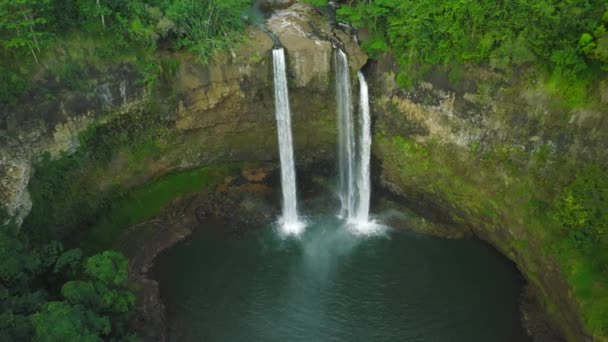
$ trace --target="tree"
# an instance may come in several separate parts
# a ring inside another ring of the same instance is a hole
[[[100,341],[107,338],[120,339],[128,337],[126,328],[135,302],[135,297],[128,287],[127,259],[120,253],[109,251],[95,255],[82,262],[82,252],[78,249],[65,251],[59,242],[53,241],[34,247],[23,236],[16,234],[16,229],[5,226],[0,228],[0,299],[0,341],[22,341],[26,340],[45,341]],[[62,283],[65,279],[69,279],[58,292],[56,287]],[[0,219],[4,216],[0,211]],[[40,288],[43,284],[48,288]]]
[[[464,65],[483,64],[502,69],[535,63],[541,71],[547,70],[559,76],[567,72],[571,82],[587,77],[589,69],[576,44],[580,34],[596,27],[605,8],[605,1],[595,0],[586,1],[580,0],[499,1],[485,0],[472,1],[418,0],[366,0],[362,1],[350,1],[350,6],[344,6],[338,10],[338,18],[370,30],[371,39],[363,45],[370,53],[390,49],[401,65],[399,79],[404,81],[399,84],[411,83],[411,78],[418,79],[431,70],[448,66],[453,70]],[[600,29],[592,34],[594,45],[588,49],[596,61],[605,58],[602,49],[596,49],[604,36]],[[581,43],[590,44],[588,35]],[[608,38],[601,44],[608,45]]]
[[[92,342],[103,341],[102,336],[108,335],[111,331],[109,318],[102,317],[80,305],[71,305],[65,302],[50,302],[45,305],[41,311],[33,315],[31,319],[35,333],[33,340],[41,342],[70,341],[75,341]]]
[[[44,25],[49,21],[44,16],[49,7],[50,0],[0,0],[0,30],[4,31],[5,38],[2,43],[6,49],[22,49],[26,47],[32,55],[36,62],[39,63],[39,56],[41,49],[41,41],[50,34],[44,31]]]
[[[603,16],[603,24],[596,27],[593,33],[584,33],[579,40],[579,46],[585,55],[591,59],[599,62],[604,70],[608,70],[608,11],[606,11]]]
[[[586,248],[608,242],[606,238],[608,235],[608,175],[597,165],[591,165],[579,171],[575,180],[565,188],[556,203],[556,210],[555,215],[558,220],[566,230],[571,239],[586,250],[593,250]]]
[[[127,259],[120,253],[112,251],[105,251],[105,252],[95,255],[87,259],[85,266],[85,273],[94,280],[98,281],[108,286],[124,286],[128,279],[127,267],[128,263]]]
[[[81,265],[82,251],[78,248],[72,249],[65,252],[59,257],[55,264],[53,272],[56,273],[60,273],[64,272],[72,276],[76,276],[78,272]]]
[[[102,26],[105,30],[105,17],[101,7],[100,0],[96,0],[96,6],[99,13],[101,20]]]
[[[83,28],[89,31],[102,31],[106,29],[106,20],[111,18],[113,14],[113,9],[109,5],[112,3],[104,1],[103,3],[98,0],[77,0],[80,20],[80,24],[84,26]]]
[[[127,260],[122,254],[112,251],[107,251],[90,257],[85,264],[85,271],[89,279],[85,281],[76,280],[67,282],[62,288],[62,295],[69,302],[73,304],[80,304],[99,312],[103,312],[115,315],[119,315],[128,314],[133,308],[135,301],[135,297],[128,288]]]
[[[246,23],[242,16],[243,12],[251,6],[252,0],[203,0],[199,1],[183,0],[162,0],[168,18],[176,25],[175,32],[178,36],[177,47],[185,48],[197,53],[202,61],[207,62],[214,51],[229,49],[242,38],[241,32],[246,27]]]
[[[0,227],[0,260],[3,260],[0,264],[0,283],[9,288],[27,288],[28,283],[34,278],[40,268],[39,259],[27,251],[25,245],[16,235],[12,230],[5,227]]]

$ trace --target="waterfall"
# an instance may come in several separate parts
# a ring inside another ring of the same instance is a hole
[[[353,123],[353,113],[350,77],[350,71],[346,54],[341,50],[338,49],[335,55],[336,75],[336,88],[337,104],[338,126],[338,171],[339,177],[338,192],[341,202],[341,208],[339,216],[343,218],[348,218],[354,214],[355,206],[355,180],[354,176],[355,162],[355,135]]]
[[[368,84],[363,74],[359,71],[358,78],[360,88],[359,117],[359,128],[360,136],[356,142],[353,114],[352,92],[350,80],[350,71],[347,56],[343,51],[338,49],[335,55],[336,73],[336,87],[338,126],[338,191],[341,202],[341,208],[339,216],[347,221],[347,225],[357,234],[372,235],[382,231],[384,227],[369,220],[369,213],[371,189],[370,170],[371,147],[372,141],[369,96]]]
[[[370,169],[371,147],[371,125],[368,86],[364,75],[359,71],[358,76],[360,91],[360,115],[359,119],[360,125],[360,155],[359,172],[357,181],[358,191],[358,205],[355,217],[356,221],[359,225],[366,225],[369,220],[369,211],[371,187],[370,182]]]
[[[281,229],[286,234],[298,234],[304,229],[304,224],[299,221],[297,210],[296,182],[291,124],[291,115],[289,102],[284,49],[273,49],[274,90],[275,98],[275,112],[277,124],[281,169],[281,177],[283,200],[283,212],[281,220]]]

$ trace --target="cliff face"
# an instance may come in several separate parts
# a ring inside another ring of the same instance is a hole
[[[561,229],[552,217],[551,207],[566,185],[587,165],[606,165],[608,158],[608,114],[602,106],[592,109],[565,108],[541,86],[542,82],[525,82],[516,76],[493,73],[483,69],[468,70],[456,86],[442,73],[435,73],[413,89],[406,90],[398,88],[394,82],[397,65],[389,55],[382,60],[372,62],[366,70],[370,78],[375,118],[374,153],[380,165],[380,180],[387,188],[403,197],[423,215],[425,208],[434,207],[443,213],[438,223],[456,230],[467,230],[488,241],[514,261],[533,286],[554,320],[555,326],[562,328],[570,341],[586,341],[593,335],[602,341],[601,330],[597,329],[599,305],[595,299],[604,297],[604,286],[598,278],[583,285],[577,278],[590,263],[584,256],[567,255],[560,245]]]
[[[379,165],[378,179],[424,216],[430,208],[441,213],[433,216],[442,227],[471,232],[488,241],[517,263],[565,334],[573,341],[586,341],[590,333],[587,313],[596,310],[594,298],[605,298],[605,285],[592,280],[585,289],[573,283],[573,271],[586,265],[555,254],[557,228],[546,212],[582,164],[608,164],[608,115],[604,109],[566,109],[540,85],[481,69],[470,70],[456,86],[437,72],[413,89],[403,90],[395,85],[396,64],[389,56],[367,65],[374,119],[374,155]],[[202,65],[190,54],[163,51],[156,56],[163,70],[158,88],[150,89],[138,81],[143,77],[129,61],[100,70],[88,70],[84,88],[75,90],[58,80],[44,80],[54,94],[40,93],[12,108],[0,108],[0,204],[21,222],[32,208],[28,184],[36,171],[33,166],[47,152],[54,161],[79,153],[104,156],[92,164],[74,164],[68,171],[75,176],[59,186],[85,188],[90,192],[103,192],[116,187],[126,190],[168,173],[215,163],[253,161],[278,162],[278,153],[273,95],[271,50],[274,42],[262,31],[251,28],[243,45],[217,57],[209,65]],[[286,50],[297,164],[301,165],[334,157],[336,138],[333,48],[338,45],[348,53],[353,74],[368,61],[354,40],[345,32],[335,29],[310,7],[298,3],[275,12],[265,26],[276,35]],[[608,85],[600,84],[603,104],[608,106]]]
[[[83,135],[89,136],[93,146],[101,139],[95,135],[99,132],[131,129],[153,138],[136,140],[129,134],[105,134],[107,140],[125,140],[125,147],[112,152],[107,163],[94,171],[95,185],[100,192],[114,185],[128,188],[169,172],[219,162],[242,161],[277,161],[278,153],[274,109],[271,52],[273,43],[268,35],[258,29],[249,29],[244,43],[235,50],[219,55],[207,65],[200,64],[191,54],[162,52],[156,57],[163,68],[158,87],[151,92],[141,81],[142,77],[128,61],[119,66],[111,66],[104,70],[88,70],[85,89],[74,90],[57,80],[40,81],[53,90],[53,96],[38,95],[10,109],[1,109],[0,154],[0,199],[4,209],[21,221],[31,208],[31,201],[27,189],[28,181],[33,173],[32,164],[47,152],[54,158],[73,153],[83,144]],[[296,4],[286,9],[277,10],[267,23],[268,29],[276,34],[286,51],[297,163],[306,163],[331,157],[335,150],[335,129],[332,46],[338,44],[344,47],[353,60],[353,72],[359,69],[367,60],[352,38],[339,30],[334,30],[324,18],[308,6]],[[149,140],[155,140],[151,149]]]

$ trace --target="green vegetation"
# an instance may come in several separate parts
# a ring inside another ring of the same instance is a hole
[[[601,63],[604,71],[608,71],[608,11],[604,13],[602,20],[602,25],[597,26],[592,33],[584,33],[579,40],[579,44],[582,51],[591,59],[596,60]]]
[[[571,106],[585,104],[587,92],[591,90],[594,81],[606,74],[600,72],[607,69],[608,37],[605,26],[608,21],[607,7],[604,0],[552,1],[502,1],[384,0],[353,1],[339,10],[339,18],[370,30],[370,38],[364,42],[364,48],[373,56],[390,50],[402,66],[397,81],[406,88],[434,68],[447,67],[455,78],[459,69],[463,66],[479,64],[502,70],[532,66],[549,75],[551,79],[559,82],[555,93]],[[585,91],[581,94],[569,89],[571,84],[582,84]]]
[[[147,52],[139,55],[147,59],[141,63],[142,73],[151,71],[145,69],[154,50],[161,45],[170,48],[183,48],[197,53],[202,61],[207,61],[213,52],[229,48],[243,37],[242,33],[247,24],[242,17],[244,11],[250,7],[252,0],[203,0],[199,1],[181,0],[32,0],[0,0],[0,72],[4,76],[0,82],[0,104],[12,104],[29,91],[34,91],[34,82],[60,75],[70,75],[72,80],[78,80],[78,74],[84,71],[81,64],[89,61],[76,59],[78,49],[70,49],[75,41],[87,42],[91,39],[104,43],[95,46],[94,58],[110,60],[114,57],[132,53],[139,50]],[[64,59],[69,51],[74,53],[67,64],[55,65],[58,59]]]
[[[121,194],[118,188],[112,187],[103,192],[98,188],[94,178],[86,175],[99,167],[106,167],[116,152],[126,146],[138,146],[161,134],[163,125],[162,116],[140,111],[111,115],[106,125],[93,127],[82,135],[80,148],[72,154],[63,156],[53,161],[47,156],[41,161],[30,185],[34,208],[19,232],[10,224],[0,230],[0,293],[0,340],[13,341],[29,340],[40,341],[82,341],[127,340],[133,339],[128,326],[134,308],[135,296],[127,281],[127,259],[119,253],[107,251],[87,258],[83,257],[91,250],[99,250],[101,246],[91,247],[87,250],[73,249],[65,251],[59,240],[64,240],[78,229],[93,223],[114,198]]]
[[[311,4],[311,5],[320,7],[323,6],[327,6],[328,4],[328,0],[304,0],[304,2]]]
[[[134,296],[127,286],[126,258],[114,252],[103,252],[87,259],[82,256],[108,248],[117,247],[117,243],[126,228],[152,217],[177,196],[201,190],[223,181],[227,174],[234,173],[238,168],[228,165],[208,166],[200,169],[171,174],[134,189],[120,180],[112,180],[112,165],[119,159],[129,163],[126,167],[134,174],[138,174],[137,164],[154,162],[166,148],[164,141],[172,137],[166,128],[167,120],[153,106],[144,110],[134,110],[124,113],[110,113],[104,123],[96,124],[81,134],[79,149],[53,160],[47,155],[39,161],[29,185],[34,207],[26,219],[18,235],[6,226],[0,232],[0,255],[3,259],[0,272],[6,291],[0,284],[0,294],[6,298],[6,304],[0,307],[0,330],[7,335],[0,335],[0,340],[37,340],[42,341],[71,340],[130,340],[128,324],[133,312]],[[62,244],[52,240],[60,240],[67,244],[81,247],[64,252]]]
[[[608,172],[594,163],[578,170],[576,177],[572,182],[563,187],[559,195],[555,198],[549,212],[559,224],[560,229],[553,241],[551,252],[558,257],[563,268],[584,310],[585,320],[591,331],[601,336],[608,336],[608,180]]]
[[[103,214],[100,219],[91,229],[87,231],[85,240],[78,242],[93,248],[109,248],[116,242],[116,238],[125,228],[151,218],[159,213],[161,209],[177,197],[186,194],[203,190],[211,185],[220,183],[229,174],[235,173],[235,166],[227,165],[215,165],[189,171],[172,174],[161,178],[150,184],[134,190],[114,201],[112,205]]]
[[[608,334],[608,243],[608,171],[599,165],[565,160],[560,156],[545,149],[529,152],[507,146],[498,146],[480,153],[474,147],[470,154],[430,141],[424,146],[404,137],[387,135],[381,126],[380,133],[375,137],[376,147],[383,161],[383,168],[389,179],[397,180],[408,189],[422,191],[446,208],[453,208],[451,214],[457,221],[493,230],[499,227],[515,239],[509,246],[502,245],[505,241],[494,241],[507,254],[513,249],[525,260],[535,257],[532,246],[542,246],[543,255],[555,259],[576,294],[575,299],[580,305],[584,321],[590,333],[604,339]],[[546,261],[527,261],[528,277],[534,282],[542,274]],[[470,165],[477,165],[473,171]],[[558,169],[552,165],[562,165]]]
[[[126,258],[109,250],[86,258],[90,253],[113,247],[124,228],[153,217],[175,197],[208,188],[235,170],[232,166],[222,165],[171,174],[146,185],[122,184],[125,179],[132,180],[143,162],[157,161],[174,139],[168,128],[172,123],[159,108],[152,107],[123,113],[111,113],[81,135],[79,149],[54,159],[48,155],[39,160],[29,185],[34,207],[19,233],[11,223],[0,231],[0,340],[74,341],[131,340],[127,325],[134,307],[134,296],[127,281]],[[380,133],[375,140],[388,175],[427,193],[453,210],[455,220],[489,228],[507,227],[516,240],[506,247],[531,259],[530,249],[547,245],[542,252],[556,261],[570,283],[590,333],[605,339],[608,334],[608,177],[605,165],[559,159],[549,148],[529,153],[512,146],[495,146],[488,151],[473,143],[469,156],[431,141],[425,146],[405,138]],[[482,65],[505,73],[524,69],[537,71],[547,90],[560,97],[566,107],[589,105],[597,81],[608,74],[608,8],[604,0],[487,1],[395,0],[351,1],[339,10],[340,18],[370,31],[364,47],[372,57],[390,51],[402,67],[397,79],[402,87],[410,86],[434,69],[446,68],[454,81],[466,66]],[[160,77],[177,69],[174,61],[156,58],[157,49],[185,49],[197,54],[201,62],[207,62],[215,52],[228,49],[242,38],[247,23],[241,16],[252,0],[0,0],[0,105],[8,107],[41,92],[50,97],[55,96],[48,83],[58,82],[71,89],[85,88],[85,77],[124,62],[136,65],[144,83],[153,88]],[[128,163],[129,175],[112,175],[113,166]],[[534,282],[543,270],[534,268],[528,275]],[[327,0],[305,0],[316,6],[327,6]],[[63,249],[77,239],[82,249]],[[232,144],[250,133],[245,132],[233,137]],[[8,220],[1,212],[0,223]],[[480,94],[492,93],[480,87]]]
[[[181,35],[176,41],[177,47],[183,47],[195,52],[206,62],[209,58],[212,52],[231,48],[233,44],[242,39],[242,32],[246,26],[246,22],[242,18],[243,12],[252,5],[252,0],[213,0],[201,1],[179,0],[164,0],[168,5],[165,10],[169,19],[173,21]]]
[[[377,141],[391,173],[405,184],[432,195],[448,207],[454,207],[457,219],[489,228],[500,227],[522,227],[509,233],[521,238],[510,246],[525,258],[530,258],[530,240],[535,240],[538,246],[547,246],[545,254],[556,259],[569,282],[581,307],[584,321],[591,334],[606,339],[608,335],[608,200],[608,175],[605,167],[585,161],[565,160],[545,149],[535,152],[527,152],[512,146],[497,146],[479,153],[479,146],[471,146],[472,156],[463,156],[456,150],[430,142],[425,147],[405,138],[380,135]],[[554,95],[567,108],[596,105],[598,83],[608,75],[608,7],[604,1],[595,0],[553,1],[450,1],[366,0],[353,1],[339,10],[339,18],[369,30],[363,46],[370,55],[375,56],[390,51],[401,65],[397,80],[402,87],[409,87],[432,71],[439,69],[448,73],[452,82],[457,82],[464,67],[481,65],[508,74],[523,70],[534,73],[529,80],[542,80],[540,87]],[[474,173],[462,164],[479,166]],[[527,275],[532,279],[539,278],[533,273]]]
[[[33,247],[25,235],[15,233],[15,227],[5,227],[0,233],[0,313],[0,341],[91,341],[114,340],[133,340],[134,336],[129,334],[128,323],[134,308],[135,296],[128,286],[127,261],[123,255],[117,252],[107,251],[85,259],[79,249],[64,250],[60,242],[54,241]]]
[[[130,333],[129,325],[135,303],[135,296],[128,283],[127,259],[117,252],[107,251],[88,257],[89,253],[111,247],[126,227],[156,214],[172,199],[181,194],[199,190],[222,179],[228,167],[212,167],[168,176],[153,184],[132,191],[125,185],[108,177],[111,172],[111,163],[123,154],[129,165],[158,158],[167,144],[167,118],[162,115],[164,111],[151,102],[145,110],[134,110],[127,113],[109,113],[104,122],[96,124],[81,135],[79,148],[75,152],[52,159],[48,154],[39,160],[29,186],[34,208],[19,231],[12,223],[0,228],[0,341],[122,341],[137,340]],[[247,23],[242,18],[242,12],[251,5],[252,0],[125,0],[0,0],[0,105],[9,110],[23,99],[54,99],[57,85],[72,90],[88,89],[90,75],[104,74],[109,69],[127,63],[136,67],[142,81],[152,90],[160,77],[175,70],[174,61],[158,58],[154,52],[158,49],[186,49],[195,52],[202,62],[207,62],[214,52],[227,49],[240,40]],[[63,244],[81,245],[84,249],[64,249]],[[9,219],[3,212],[0,220],[5,223]],[[74,243],[77,238],[83,239],[84,243]],[[92,232],[84,233],[93,226]]]
[[[110,115],[108,121],[91,127],[80,136],[80,146],[74,153],[66,154],[55,160],[46,155],[35,167],[35,174],[28,185],[32,195],[33,209],[24,222],[23,229],[29,232],[30,236],[36,240],[44,241],[50,238],[63,240],[81,226],[91,225],[97,221],[99,213],[110,206],[112,200],[123,195],[121,187],[109,184],[107,189],[100,191],[96,178],[91,176],[95,174],[96,170],[107,168],[112,158],[121,149],[132,149],[136,151],[143,146],[158,146],[150,141],[158,141],[165,133],[163,116],[156,111],[132,110],[127,113]],[[151,154],[158,153],[158,149],[148,149]]]
[[[94,125],[80,135],[80,147],[72,153],[63,155],[53,160],[47,154],[35,166],[35,173],[28,184],[34,207],[23,223],[23,228],[34,241],[45,241],[52,239],[64,240],[71,237],[77,239],[80,246],[85,246],[87,252],[110,248],[126,227],[141,222],[154,216],[175,197],[191,192],[203,190],[207,186],[220,182],[227,174],[234,173],[235,167],[228,165],[217,165],[173,174],[154,180],[148,180],[150,184],[132,189],[123,182],[132,180],[141,172],[146,172],[145,166],[161,157],[174,137],[166,127],[170,123],[154,105],[148,108],[121,113],[110,113],[105,122]],[[127,164],[112,172],[112,164]],[[85,234],[75,234],[84,230]],[[112,174],[119,169],[119,174]]]
[[[580,245],[580,250],[585,250],[598,244],[607,243],[608,231],[608,175],[604,172],[596,165],[590,165],[579,172],[576,178],[573,182],[563,189],[561,196],[556,200],[556,210],[555,214],[557,219],[570,235],[571,240],[575,243]],[[605,260],[607,269],[608,271],[608,260]]]

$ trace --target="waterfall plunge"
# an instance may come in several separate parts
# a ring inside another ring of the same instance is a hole
[[[298,235],[306,226],[298,219],[297,208],[296,182],[291,124],[291,116],[288,92],[285,57],[284,49],[273,49],[274,92],[275,96],[275,112],[277,124],[281,169],[281,177],[283,200],[283,214],[281,220],[281,228],[284,233],[290,235]]]
[[[354,176],[355,170],[355,135],[353,121],[352,93],[351,88],[350,71],[346,54],[342,50],[338,50],[335,55],[336,75],[336,88],[337,104],[338,126],[338,173],[339,177],[338,192],[341,202],[341,209],[339,215],[342,218],[349,218],[354,214],[355,208],[355,180]]]
[[[383,227],[369,220],[370,197],[371,193],[370,171],[371,145],[372,141],[371,134],[371,124],[368,86],[364,75],[359,71],[358,76],[360,94],[359,113],[360,135],[357,147],[355,136],[355,130],[353,116],[352,93],[350,81],[350,71],[346,54],[341,49],[335,54],[336,62],[336,86],[338,125],[338,161],[339,183],[338,190],[341,201],[341,208],[339,216],[347,220],[348,226],[352,228],[355,233],[369,235],[379,232]],[[354,160],[359,157],[358,163]]]
[[[360,89],[360,115],[359,119],[360,125],[360,155],[359,172],[357,181],[358,191],[358,204],[355,217],[357,225],[367,225],[369,220],[369,212],[371,188],[370,179],[371,137],[371,127],[368,86],[365,77],[361,72],[358,72],[358,77]]]
[[[368,85],[363,74],[359,71],[358,78],[360,87],[359,120],[360,127],[359,150],[357,155],[353,114],[352,93],[349,63],[346,55],[341,49],[335,54],[336,70],[336,83],[338,126],[338,140],[339,194],[341,201],[340,217],[344,218],[357,233],[364,234],[374,234],[380,226],[369,220],[369,213],[371,186],[370,182],[371,126]],[[297,209],[296,182],[291,124],[291,116],[287,83],[285,55],[283,48],[273,50],[273,60],[275,104],[281,166],[281,176],[283,200],[283,214],[280,220],[282,233],[289,235],[297,235],[303,231],[305,224],[298,218]],[[358,164],[354,161],[358,155],[360,159]]]

